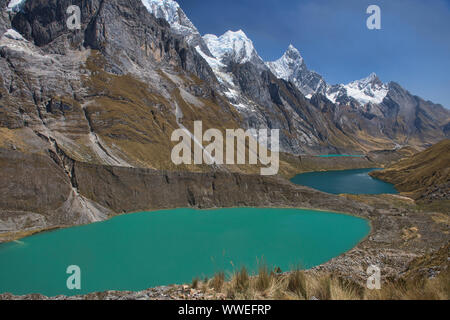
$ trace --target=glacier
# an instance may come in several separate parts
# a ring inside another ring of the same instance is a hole
[[[231,61],[238,64],[244,64],[248,62],[262,62],[261,58],[258,54],[252,42],[242,30],[235,31],[228,31],[219,37],[215,35],[209,34],[204,35],[203,38],[209,49],[216,59],[223,62],[227,61]]]

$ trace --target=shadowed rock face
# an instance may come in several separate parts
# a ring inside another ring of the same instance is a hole
[[[143,68],[154,63],[150,56],[156,51],[161,59],[168,63],[175,63],[187,71],[195,74],[203,80],[211,81],[215,78],[206,62],[200,58],[194,49],[186,44],[182,36],[173,34],[167,22],[161,19],[157,19],[147,11],[140,0],[109,1],[99,0],[37,0],[27,2],[23,11],[15,15],[11,25],[28,40],[32,41],[38,46],[49,52],[65,53],[67,47],[80,49],[87,48],[101,51],[106,58],[111,59],[108,67],[115,73],[129,73],[134,62]],[[81,7],[82,29],[77,31],[68,30],[66,22],[68,18],[66,10],[71,4]]]
[[[188,207],[207,208],[245,206],[282,206],[317,207],[343,211],[358,212],[362,207],[356,206],[341,198],[326,194],[304,187],[296,186],[280,178],[269,178],[256,175],[245,175],[215,172],[205,174],[191,173],[162,172],[145,169],[135,169],[99,166],[82,163],[76,163],[75,168],[76,179],[81,194],[103,206],[111,208],[116,212],[133,212],[145,210],[149,208],[165,208]],[[112,196],[121,193],[121,197]]]
[[[6,11],[6,8],[8,4],[8,1],[6,0],[1,0],[0,3],[0,11],[1,9],[0,18],[0,37],[3,36],[4,32],[9,29],[10,29],[11,25],[10,18],[9,20],[9,15]]]
[[[28,155],[18,152],[12,152],[4,149],[0,149],[0,178],[2,182],[0,189],[0,204],[1,210],[22,211],[27,211],[45,214],[48,211],[54,210],[61,206],[67,199],[71,191],[70,181],[67,175],[63,171],[50,157],[34,154]]]

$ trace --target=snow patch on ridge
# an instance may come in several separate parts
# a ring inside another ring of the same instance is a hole
[[[226,65],[221,62],[216,58],[209,57],[206,53],[204,53],[200,46],[197,46],[196,49],[199,54],[203,57],[210,66],[211,67],[219,82],[227,87],[232,86],[230,87],[235,87],[232,74],[225,71]]]
[[[26,41],[20,33],[13,29],[8,29],[4,34],[4,36],[12,40],[22,41]]]
[[[25,4],[26,0],[11,0],[8,5],[6,10],[10,12],[18,12],[22,9]]]

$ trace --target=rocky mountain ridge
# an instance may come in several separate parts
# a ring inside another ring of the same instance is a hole
[[[235,109],[240,119],[235,118],[235,127],[281,129],[281,151],[295,154],[314,153],[365,152],[376,149],[393,148],[398,145],[412,144],[420,147],[446,136],[445,128],[449,120],[449,111],[413,97],[398,85],[399,94],[395,94],[395,88],[386,93],[386,86],[374,75],[365,80],[352,83],[344,88],[340,86],[330,87],[318,74],[309,71],[298,50],[291,46],[283,57],[284,71],[275,70],[272,63],[265,63],[259,56],[251,41],[243,31],[229,32],[220,37],[207,35],[202,38],[196,28],[174,0],[145,0],[135,6],[155,15],[160,23],[167,22],[173,35],[186,43],[186,48],[179,50],[179,61],[170,61],[169,64],[178,65],[208,83],[230,107]],[[142,43],[145,35],[138,39],[134,34],[126,38],[120,37],[121,41],[109,41],[92,29],[92,24],[87,26],[84,39],[78,31],[78,40],[72,36],[69,43],[60,43],[59,33],[63,30],[64,12],[59,12],[60,23],[52,24],[51,28],[33,27],[23,19],[26,11],[39,9],[39,2],[33,1],[32,5],[26,2],[22,4],[23,9],[15,15],[12,21],[13,27],[23,33],[24,38],[53,53],[64,53],[65,47],[99,49],[109,56],[105,71],[115,74],[131,74],[153,82],[154,77],[147,74],[153,67],[146,68],[147,58],[142,56],[140,48],[144,45],[147,57],[150,50],[157,59],[162,48],[149,48],[145,41],[139,48],[137,44]],[[360,94],[371,103],[363,105],[346,93],[351,89]],[[191,61],[183,61],[184,53],[190,50]],[[297,80],[288,75],[291,69],[298,75]],[[171,95],[166,93],[166,99],[173,104]],[[83,20],[90,16],[83,9]],[[33,13],[35,21],[43,20]],[[117,30],[115,26],[111,30],[113,35]],[[383,104],[373,104],[381,99]],[[51,38],[56,39],[50,46]],[[154,91],[165,91],[158,88]]]
[[[139,172],[149,170],[171,180],[183,180],[183,174],[197,173],[201,182],[204,175],[225,174],[237,177],[235,187],[225,194],[244,193],[239,176],[259,172],[255,166],[175,166],[171,160],[173,130],[183,128],[193,133],[193,121],[201,120],[205,129],[267,128],[280,130],[281,151],[290,155],[301,167],[302,154],[347,153],[368,153],[373,150],[394,149],[398,144],[409,143],[420,146],[430,143],[442,136],[439,125],[447,115],[437,107],[430,115],[431,104],[407,94],[399,85],[386,96],[386,106],[366,107],[364,112],[350,105],[338,106],[322,95],[316,94],[309,99],[291,82],[279,78],[256,56],[243,32],[230,37],[230,43],[245,44],[238,53],[251,53],[250,59],[243,61],[231,54],[219,59],[203,51],[201,46],[172,27],[169,22],[152,14],[141,0],[26,0],[19,11],[7,11],[9,2],[1,1],[0,28],[2,32],[0,42],[0,175],[5,183],[0,204],[0,229],[9,232],[61,225],[87,223],[103,219],[126,210],[121,204],[116,206],[113,198],[120,202],[125,201],[125,193],[112,185],[128,186],[138,182]],[[146,206],[158,203],[159,188],[145,180],[138,194],[144,194],[140,209],[152,209]],[[67,29],[67,9],[71,4],[81,7],[81,30]],[[178,204],[195,206],[202,202],[188,192]],[[268,185],[263,180],[261,190],[265,193],[282,188],[277,184]],[[296,170],[281,155],[281,171]],[[252,199],[233,198],[236,204],[256,205]],[[98,168],[81,178],[76,168],[81,168]],[[205,203],[211,205],[233,205],[216,199]],[[405,105],[415,112],[413,117],[406,111]],[[276,200],[259,199],[269,205]],[[213,191],[217,184],[208,180]],[[176,13],[182,21],[180,7]],[[323,198],[315,192],[311,197]]]

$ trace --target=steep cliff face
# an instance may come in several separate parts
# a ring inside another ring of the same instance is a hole
[[[215,75],[202,57],[179,35],[172,32],[167,22],[151,15],[140,0],[118,1],[75,1],[82,9],[82,25],[80,30],[72,31],[67,28],[65,9],[72,1],[26,1],[24,9],[14,16],[12,23],[16,31],[11,30],[0,40],[1,96],[0,124],[10,130],[30,128],[38,135],[55,144],[76,160],[114,165],[160,168],[170,168],[171,133],[180,126],[177,122],[184,118],[187,126],[192,126],[191,120],[203,120],[205,124],[219,128],[227,127],[232,128],[238,127],[239,116],[234,109],[217,91],[218,86]]]
[[[111,71],[116,74],[124,74],[133,73],[133,68],[140,68],[155,67],[155,63],[166,65],[178,65],[202,79],[210,81],[214,78],[209,67],[187,43],[183,36],[173,33],[165,20],[156,18],[148,12],[140,0],[114,1],[92,0],[60,1],[39,0],[26,2],[23,10],[16,14],[12,21],[12,26],[29,41],[42,48],[44,52],[66,54],[68,49],[90,49],[99,51],[108,59],[107,71]],[[69,16],[66,12],[67,8],[72,5],[81,7],[81,29],[73,31],[67,27],[67,20]]]
[[[0,38],[9,28],[10,30],[11,25],[10,21],[9,14],[6,10],[8,3],[8,1],[6,0],[1,0],[0,3]]]

